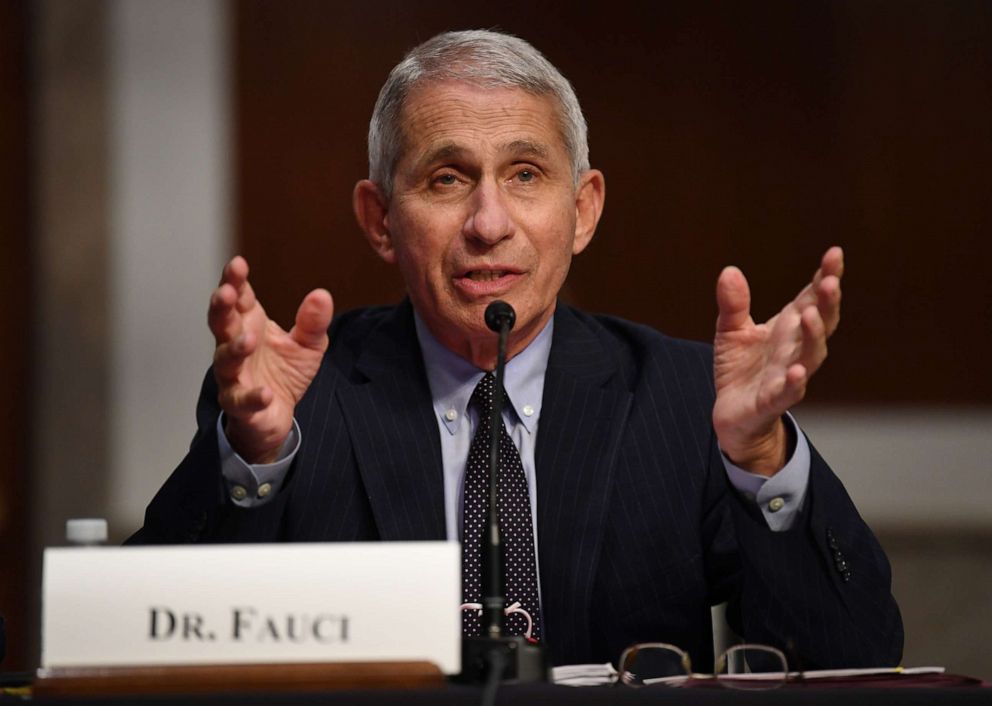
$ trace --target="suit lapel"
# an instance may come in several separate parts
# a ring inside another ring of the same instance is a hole
[[[620,377],[617,361],[602,341],[571,309],[560,304],[556,313],[553,344],[546,375],[536,454],[538,534],[544,616],[551,644],[571,644],[582,653],[586,646],[578,644],[590,640],[588,617],[596,612],[591,609],[593,583],[610,498],[617,447],[633,399]]]
[[[538,534],[545,624],[552,644],[573,644],[589,641],[592,591],[611,492],[616,452],[633,397],[622,382],[615,358],[600,338],[568,307],[560,306],[556,313],[553,345],[546,374],[536,454]],[[381,540],[445,539],[442,459],[437,425],[413,323],[412,309],[407,301],[370,334],[355,365],[359,380],[337,389]]]
[[[438,430],[414,325],[411,307],[408,300],[395,309],[368,337],[355,366],[364,379],[339,388],[338,394],[344,411],[358,464],[381,540],[432,540],[445,538],[443,471]]]

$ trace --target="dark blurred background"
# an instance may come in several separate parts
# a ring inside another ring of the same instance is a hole
[[[10,461],[0,466],[0,611],[8,616],[11,652],[5,668],[35,664],[40,548],[57,542],[66,516],[107,514],[117,540],[135,528],[151,492],[183,454],[178,441],[136,456],[127,441],[143,434],[189,436],[192,421],[159,402],[163,388],[181,387],[180,407],[191,412],[198,380],[209,363],[210,338],[202,321],[212,278],[171,286],[190,267],[211,271],[234,250],[248,256],[256,288],[271,314],[288,326],[300,297],[316,285],[330,288],[339,310],[402,297],[398,275],[371,254],[351,216],[351,187],[366,172],[365,133],[374,99],[388,71],[408,48],[444,29],[500,28],[533,42],[573,82],[590,124],[591,162],[607,174],[607,208],[595,240],[574,264],[564,297],[583,308],[642,321],[674,335],[705,340],[713,336],[715,278],[724,264],[738,264],[751,280],[756,319],[769,317],[806,282],[827,246],[844,245],[847,261],[842,325],[799,417],[835,465],[891,554],[908,630],[907,663],[944,663],[956,670],[992,676],[983,641],[992,625],[989,477],[992,383],[986,361],[992,345],[992,198],[992,3],[982,0],[599,3],[544,2],[266,1],[161,3],[117,0],[12,0],[0,4],[0,195],[3,417],[0,433]],[[158,359],[174,356],[188,338],[197,346],[188,369],[164,375]],[[129,398],[126,370],[161,379],[162,388],[139,387]],[[209,128],[174,126],[207,105]],[[212,159],[204,170],[177,162],[184,149]],[[182,225],[202,201],[207,201],[203,231]],[[130,262],[153,267],[164,276],[126,276]],[[154,148],[157,121],[178,147]],[[837,462],[847,451],[859,467],[848,476]],[[191,311],[191,325],[165,319],[175,310]]]
[[[318,282],[330,286],[342,307],[395,298],[401,292],[396,274],[370,256],[351,215],[350,189],[366,168],[364,133],[382,78],[408,47],[447,28],[498,27],[534,42],[573,82],[590,123],[591,161],[607,175],[607,211],[591,248],[575,262],[567,297],[584,308],[631,317],[687,338],[709,339],[714,316],[713,283],[722,265],[735,262],[754,280],[755,310],[765,318],[796,292],[830,243],[845,246],[849,267],[844,283],[847,308],[835,358],[816,382],[816,400],[835,402],[987,402],[992,396],[992,377],[969,365],[966,352],[981,350],[992,338],[992,298],[983,292],[992,253],[989,168],[992,164],[992,5],[986,2],[912,2],[610,3],[608,7],[569,3],[378,3],[252,2],[235,5],[237,234],[256,271],[258,286],[286,322],[301,296]],[[974,374],[965,385],[951,370]]]

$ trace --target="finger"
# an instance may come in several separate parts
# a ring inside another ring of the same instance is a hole
[[[833,246],[827,250],[821,259],[820,265],[815,272],[809,284],[805,286],[793,300],[792,305],[801,311],[811,304],[819,303],[821,286],[827,280],[836,280],[838,289],[840,280],[844,272],[843,250],[838,246]],[[829,321],[830,317],[825,315],[825,320]],[[825,310],[820,313],[826,314]]]
[[[716,295],[719,312],[716,327],[718,333],[738,330],[752,323],[750,315],[750,295],[748,283],[744,275],[738,267],[729,266],[724,268],[718,277]]]
[[[827,356],[827,336],[824,322],[817,307],[809,307],[802,313],[801,324],[802,334],[801,351],[798,362],[805,368],[807,380],[817,371]]]
[[[247,313],[257,302],[255,294],[248,280],[249,268],[246,260],[240,256],[236,256],[224,266],[219,285],[211,302],[211,307],[208,316],[208,323],[218,342],[229,341],[241,333],[242,324],[236,313]]]
[[[780,416],[804,398],[808,377],[805,367],[800,364],[794,364],[787,369],[784,375],[780,375],[774,380],[766,382],[758,404],[763,416],[773,417]]]
[[[272,391],[267,387],[260,387],[248,389],[241,386],[232,385],[221,389],[218,394],[218,401],[225,414],[234,419],[243,419],[267,408],[274,398]]]
[[[800,314],[790,310],[785,310],[775,317],[775,322],[769,342],[769,348],[763,361],[764,369],[768,371],[778,371],[781,375],[791,365],[797,362],[801,359],[803,347],[803,334]]]
[[[247,261],[242,256],[234,256],[223,269],[220,285],[229,284],[234,288],[237,296],[236,304],[238,311],[245,313],[256,303],[256,296],[248,279],[249,269]]]
[[[327,330],[330,325],[333,314],[333,300],[329,292],[324,289],[315,289],[306,296],[297,311],[294,328],[290,331],[291,337],[303,346],[314,349],[325,350],[328,344]]]
[[[223,384],[236,380],[240,374],[245,361],[257,348],[257,338],[252,332],[244,332],[228,342],[217,346],[214,353],[213,370],[218,382]]]
[[[780,414],[784,414],[789,409],[799,403],[805,396],[806,390],[810,375],[808,370],[801,364],[796,364],[789,367],[786,373],[785,385],[779,400],[780,406]]]
[[[219,285],[230,284],[237,289],[241,283],[246,282],[249,274],[249,267],[247,262],[241,255],[236,255],[227,263],[223,269]]]
[[[843,276],[844,268],[844,256],[842,248],[838,246],[833,246],[827,250],[821,260],[820,270],[823,277],[830,276],[834,276],[839,279]]]
[[[237,299],[236,306],[238,311],[242,313],[248,312],[256,303],[256,296],[252,286],[246,278],[237,289]]]
[[[235,256],[224,266],[218,286],[212,294],[208,311],[208,325],[218,344],[235,338],[241,331],[241,322],[235,310],[241,289],[246,281],[249,271],[247,262],[242,256]]]
[[[234,287],[228,283],[223,283],[212,293],[208,310],[208,325],[218,344],[232,340],[242,332],[242,319],[236,309],[237,293]]]
[[[838,246],[832,246],[823,254],[819,267],[815,272],[812,281],[813,286],[816,287],[823,278],[830,276],[834,276],[839,279],[843,274],[844,263],[843,262],[843,250]]]
[[[819,284],[816,291],[817,299],[817,308],[825,326],[825,333],[827,337],[831,336],[839,324],[840,317],[842,293],[839,278],[833,274],[824,278]]]

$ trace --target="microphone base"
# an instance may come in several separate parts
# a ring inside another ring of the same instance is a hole
[[[551,682],[551,667],[547,651],[543,644],[532,644],[521,636],[506,636],[498,638],[476,637],[463,639],[462,652],[462,672],[453,680],[459,683],[468,684],[482,684],[487,680],[490,654],[494,649],[503,653],[505,666],[500,679],[501,683],[530,683]]]

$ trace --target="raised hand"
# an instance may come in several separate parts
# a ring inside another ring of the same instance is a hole
[[[250,464],[274,461],[291,428],[295,407],[315,376],[329,342],[327,332],[333,313],[333,300],[325,289],[317,289],[309,293],[299,306],[293,328],[287,333],[268,317],[248,281],[249,268],[245,259],[237,255],[225,266],[219,286],[212,294],[208,314],[208,323],[216,341],[213,371],[219,387],[218,400],[226,416],[225,432],[233,448]]]
[[[827,340],[839,324],[841,295],[840,282],[843,271],[843,253],[840,247],[832,247],[825,253],[811,282],[776,315],[763,324],[755,324],[750,314],[750,292],[746,278],[737,267],[727,267],[721,272],[717,284],[718,316],[714,346],[714,373],[717,396],[713,412],[713,422],[722,451],[736,464],[755,473],[771,476],[787,462],[787,435],[780,416],[804,397],[808,381],[827,357]]]

